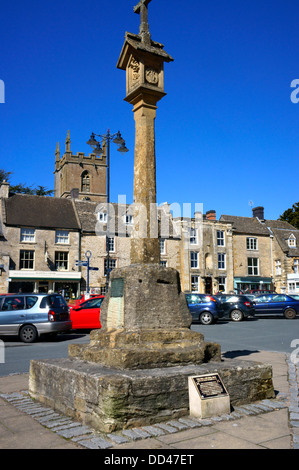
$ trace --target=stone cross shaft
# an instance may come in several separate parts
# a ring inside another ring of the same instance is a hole
[[[135,151],[134,174],[134,224],[131,241],[131,264],[153,263],[160,264],[160,253],[157,229],[156,192],[156,167],[155,144],[155,135],[156,101],[154,97],[141,94],[133,109],[135,122]]]
[[[131,264],[160,264],[160,253],[156,198],[156,166],[155,143],[155,122],[157,106],[157,102],[165,96],[164,87],[164,62],[174,61],[163,49],[163,45],[151,40],[148,22],[148,6],[151,0],[141,0],[134,8],[134,12],[141,15],[139,34],[126,33],[126,38],[116,67],[126,71],[126,101],[133,105],[135,124],[134,190],[134,198],[133,217],[134,223],[131,235]]]

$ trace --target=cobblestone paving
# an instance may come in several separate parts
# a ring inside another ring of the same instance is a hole
[[[1,394],[0,397],[6,400],[20,410],[26,413],[50,430],[56,433],[63,438],[67,439],[85,448],[92,449],[107,449],[112,448],[117,445],[139,440],[175,433],[192,428],[198,428],[204,426],[209,426],[222,421],[237,420],[245,416],[251,416],[269,412],[288,407],[289,396],[283,396],[278,400],[264,400],[257,403],[235,407],[232,413],[207,419],[199,419],[188,416],[153,425],[133,428],[111,433],[104,434],[96,431],[90,427],[83,424],[54,411],[50,407],[43,406],[39,403],[31,399],[27,391],[8,394]],[[289,361],[288,363],[290,371],[289,375],[291,388],[290,423],[294,432],[294,448],[299,448],[299,420],[298,397],[297,372],[296,367]]]

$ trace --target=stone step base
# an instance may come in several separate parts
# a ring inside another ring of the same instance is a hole
[[[229,394],[232,406],[247,404],[274,397],[271,366],[254,362],[233,360],[197,365],[181,366],[165,368],[120,371],[103,367],[99,365],[78,360],[64,359],[57,360],[31,361],[29,385],[29,392],[32,397],[46,405],[102,432],[111,432],[132,427],[150,425],[154,423],[161,422],[187,415],[189,411],[188,376],[209,374],[218,372]]]

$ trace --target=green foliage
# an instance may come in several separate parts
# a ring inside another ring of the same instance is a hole
[[[27,186],[22,183],[15,185],[10,185],[10,192],[15,193],[44,196],[52,196],[54,190],[50,190],[46,187],[40,185],[36,187],[31,186]],[[3,169],[0,169],[0,183],[4,181],[4,180],[8,182],[12,174],[12,172],[8,172]]]
[[[298,202],[294,204],[293,204],[292,208],[287,209],[280,217],[279,220],[287,221],[289,223],[298,229],[299,229],[299,202]]]

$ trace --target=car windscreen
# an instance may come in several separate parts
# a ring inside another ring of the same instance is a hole
[[[96,307],[98,308],[100,307],[102,302],[105,299],[101,298],[96,298],[94,299],[89,299],[88,301],[84,302],[80,305],[80,308],[84,309],[85,308],[92,308]]]

